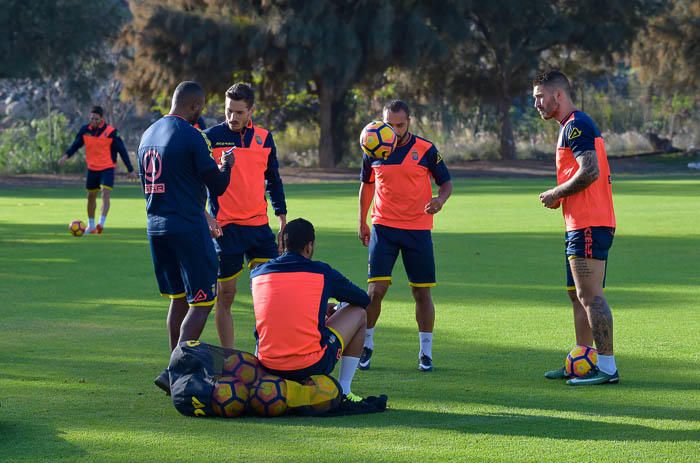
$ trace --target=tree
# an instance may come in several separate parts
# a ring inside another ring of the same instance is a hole
[[[172,0],[163,5],[157,0],[131,1],[134,22],[125,32],[125,42],[133,53],[123,73],[128,90],[135,94],[147,96],[171,88],[180,80],[191,78],[198,80],[210,91],[221,91],[231,84],[229,78],[236,69],[256,69],[263,75],[266,91],[279,93],[290,81],[304,86],[309,81],[308,90],[318,96],[320,133],[319,150],[319,164],[323,167],[333,167],[341,157],[346,140],[343,113],[349,93],[353,86],[384,72],[389,66],[413,66],[428,56],[440,54],[440,47],[434,30],[413,6],[417,2],[396,0],[387,2],[310,0],[252,0],[234,3],[221,0]]]
[[[417,70],[423,83],[434,89],[442,88],[444,93],[456,100],[467,100],[495,106],[499,115],[501,158],[515,159],[515,147],[510,110],[514,99],[527,94],[531,90],[530,79],[541,65],[565,64],[571,69],[577,69],[576,63],[609,60],[617,52],[625,49],[630,43],[648,15],[657,6],[656,0],[582,0],[577,2],[542,0],[532,0],[526,4],[517,0],[501,0],[489,2],[451,0],[437,3],[423,12],[434,23],[439,23],[444,42],[451,44],[447,62],[442,62]]]
[[[696,93],[700,87],[700,0],[673,0],[669,8],[657,16],[651,18],[645,30],[640,33],[633,47],[632,63],[639,70],[640,80],[665,96],[669,96],[679,93]]]
[[[68,75],[80,65],[81,60],[91,60],[100,49],[101,44],[117,34],[122,26],[126,11],[119,0],[95,0],[88,2],[76,0],[41,0],[28,2],[21,0],[4,0],[0,13],[0,28],[3,32],[3,38],[0,42],[0,78],[42,78]]]

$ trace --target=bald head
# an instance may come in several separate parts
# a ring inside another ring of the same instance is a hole
[[[180,116],[194,124],[200,116],[205,104],[205,93],[203,89],[197,82],[191,81],[184,81],[177,86],[173,94],[172,99],[171,109],[170,113]]]

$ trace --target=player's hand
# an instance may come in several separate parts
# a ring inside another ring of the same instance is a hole
[[[235,158],[234,153],[235,147],[233,147],[223,152],[221,158],[219,166],[219,170],[222,172],[226,172],[231,170],[235,163]]]
[[[438,213],[442,208],[444,203],[443,202],[439,197],[433,197],[430,202],[426,205],[424,209],[425,213],[433,215],[434,214]]]
[[[358,233],[358,237],[364,246],[367,247],[369,243],[370,239],[370,234],[371,232],[369,227],[366,222],[362,221],[360,224]]]
[[[211,238],[218,238],[222,236],[223,232],[220,226],[215,218],[209,214],[205,214],[207,221],[208,226],[210,233]]]
[[[279,230],[277,234],[277,239],[278,251],[281,255],[284,252],[283,233],[286,226],[286,214],[282,214],[278,216],[278,217],[280,225]]]
[[[132,179],[137,179],[138,177],[137,173],[134,171],[132,171],[127,173],[127,178]]]
[[[60,158],[59,159],[57,163],[59,167],[63,166],[63,165],[66,161],[68,159],[67,155],[63,154],[64,155]]]
[[[554,189],[550,189],[540,194],[539,198],[544,207],[552,209],[556,209],[560,207],[561,203],[561,198],[559,198]]]

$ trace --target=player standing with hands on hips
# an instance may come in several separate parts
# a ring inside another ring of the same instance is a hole
[[[613,351],[613,317],[603,292],[605,281],[608,253],[613,241],[616,223],[613,205],[610,171],[603,139],[596,125],[587,114],[576,109],[571,99],[571,88],[568,78],[561,72],[554,70],[539,74],[533,82],[534,105],[544,120],[554,119],[561,125],[556,153],[557,186],[540,194],[539,198],[544,207],[555,209],[562,207],[566,228],[566,265],[568,294],[573,306],[574,321],[577,345],[591,346],[594,341],[598,352],[598,365],[583,377],[568,379],[567,384],[576,385],[617,384],[619,377]],[[545,377],[549,379],[563,379],[568,377],[565,368],[545,372]]]
[[[138,151],[139,171],[146,201],[147,230],[156,277],[161,295],[171,298],[167,320],[171,352],[179,342],[199,339],[211,310],[216,301],[217,289],[216,281],[218,262],[212,238],[217,231],[209,226],[205,214],[207,191],[213,195],[221,195],[229,185],[231,167],[234,161],[231,153],[223,157],[220,166],[213,160],[210,144],[206,136],[192,125],[199,118],[205,103],[205,92],[197,82],[186,81],[179,84],[173,95],[170,113],[152,124],[143,135]],[[170,385],[167,369],[154,380],[157,386],[169,393]]]
[[[392,127],[398,138],[397,148],[385,159],[376,159],[364,154],[359,195],[359,238],[364,245],[369,247],[368,291],[371,301],[367,309],[367,325],[364,346],[358,368],[367,371],[370,367],[370,359],[374,350],[374,329],[381,311],[381,304],[391,282],[391,273],[400,250],[416,305],[415,309],[420,344],[418,370],[428,372],[433,370],[432,353],[432,339],[435,311],[430,288],[436,286],[435,265],[431,230],[433,226],[433,216],[441,210],[453,190],[449,172],[435,146],[429,141],[410,133],[410,111],[408,105],[400,100],[393,100],[385,106],[383,112],[383,121]],[[436,197],[432,195],[431,176],[440,188]],[[367,225],[367,215],[373,202],[372,229]]]

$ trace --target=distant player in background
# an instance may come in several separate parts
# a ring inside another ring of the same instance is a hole
[[[603,293],[607,264],[608,252],[612,244],[616,223],[613,205],[610,171],[603,139],[596,125],[587,114],[576,109],[571,99],[571,87],[568,79],[562,72],[549,71],[540,74],[533,82],[534,105],[544,120],[552,119],[561,124],[556,152],[557,186],[540,194],[539,198],[544,207],[552,209],[562,207],[566,228],[566,265],[568,294],[572,304],[577,345],[591,346],[594,341],[598,352],[598,365],[582,378],[571,378],[566,383],[570,385],[590,385],[620,382],[613,351],[613,316]],[[544,373],[550,379],[568,378],[564,367]]]
[[[62,166],[80,147],[85,146],[85,156],[88,169],[86,179],[88,226],[84,234],[102,234],[110,206],[110,198],[114,183],[114,176],[118,152],[127,169],[129,178],[135,178],[136,176],[126,148],[116,129],[105,122],[102,107],[95,106],[90,110],[89,123],[81,127],[74,141],[59,160],[57,165]],[[101,214],[99,222],[95,223],[96,200],[100,190],[102,190],[102,199]]]
[[[358,365],[365,333],[366,319],[365,309],[370,301],[365,292],[327,264],[311,260],[315,246],[315,232],[312,224],[304,219],[296,219],[289,222],[283,232],[284,254],[255,268],[251,273],[253,302],[256,322],[256,336],[258,343],[258,357],[265,368],[274,374],[290,380],[300,381],[314,374],[330,374],[340,358],[339,382],[348,401],[358,402],[363,399],[351,393],[351,383]],[[330,297],[347,303],[326,320],[327,302]]]
[[[204,131],[212,143],[214,159],[218,161],[224,152],[234,148],[236,162],[231,173],[230,186],[222,196],[210,196],[210,212],[222,232],[216,241],[216,249],[219,257],[218,296],[215,312],[215,319],[221,345],[227,348],[234,348],[234,330],[231,309],[237,290],[237,281],[243,270],[244,259],[248,260],[248,267],[252,268],[278,256],[281,249],[280,235],[286,224],[286,203],[282,181],[279,175],[275,144],[271,133],[265,129],[253,124],[252,117],[255,99],[253,89],[247,83],[237,83],[227,90],[225,97],[225,121]],[[279,231],[276,238],[268,223],[266,191],[269,196],[275,214],[279,222]]]
[[[225,157],[218,166],[212,157],[209,141],[203,133],[193,127],[205,104],[205,95],[201,86],[193,81],[179,83],[173,95],[170,113],[152,124],[143,135],[138,151],[139,171],[146,201],[147,229],[155,272],[161,294],[171,299],[167,321],[171,351],[177,346],[178,342],[199,339],[209,314],[216,300],[216,276],[218,263],[205,210],[207,191],[213,196],[223,194],[229,183],[232,157]],[[169,393],[169,379],[167,369],[156,378],[156,384]]]
[[[368,291],[371,301],[367,309],[367,329],[359,369],[366,370],[370,368],[370,361],[374,348],[374,329],[381,311],[381,305],[392,279],[391,274],[400,251],[415,301],[420,344],[418,370],[423,371],[432,371],[432,336],[435,314],[430,288],[436,285],[435,265],[431,230],[433,226],[433,215],[441,210],[453,190],[449,172],[435,146],[429,141],[410,133],[410,111],[407,104],[400,100],[394,100],[384,107],[383,120],[393,128],[398,138],[397,148],[384,160],[371,158],[365,154],[363,160],[359,198],[359,238],[364,245],[369,247]],[[431,176],[439,186],[438,196],[432,197]],[[373,201],[372,228],[367,225],[367,216]]]

